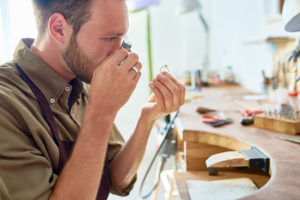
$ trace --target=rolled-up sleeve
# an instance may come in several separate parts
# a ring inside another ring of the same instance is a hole
[[[112,128],[112,131],[110,135],[110,139],[108,147],[108,155],[109,163],[111,163],[111,162],[115,156],[121,149],[125,143],[125,141],[124,139],[115,125],[115,123]],[[135,176],[129,185],[126,189],[122,189],[116,184],[112,178],[111,179],[111,187],[110,191],[113,195],[114,194],[121,196],[127,196],[130,192],[132,189],[137,179],[137,175],[135,175]]]

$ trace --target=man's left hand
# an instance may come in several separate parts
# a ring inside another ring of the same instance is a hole
[[[172,76],[166,72],[162,72],[157,75],[149,85],[153,92],[153,93],[147,103],[143,107],[143,113],[147,115],[151,120],[155,120],[161,117],[170,113],[178,110],[180,106],[184,104],[185,93],[185,89],[184,85],[179,82]]]

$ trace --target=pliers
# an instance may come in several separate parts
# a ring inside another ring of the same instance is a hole
[[[202,115],[202,118],[207,119],[211,119],[209,120],[204,120],[201,122],[205,123],[208,123],[215,122],[219,121],[219,117],[212,115]]]
[[[201,122],[208,124],[209,124],[214,127],[218,127],[222,126],[226,124],[229,124],[233,122],[231,119],[227,118],[220,119],[218,116],[210,115],[203,115],[201,116],[205,119],[211,119],[209,120],[204,120]]]
[[[252,124],[254,123],[254,119],[255,115],[264,113],[264,111],[256,110],[252,111],[248,110],[243,110],[241,114],[245,117],[241,119],[240,122],[241,124],[245,126],[248,125]]]

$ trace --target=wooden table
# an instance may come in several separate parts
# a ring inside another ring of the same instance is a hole
[[[198,171],[179,172],[175,172],[174,175],[178,190],[179,190],[180,195],[181,199],[190,199],[186,182],[188,180],[199,180],[210,181],[227,179],[244,177],[249,178],[253,180],[255,180],[256,186],[261,187],[266,184],[268,179],[263,175],[262,174],[258,174],[241,172],[236,172],[228,171],[218,172],[218,176],[209,176],[207,171],[205,170],[200,170]],[[216,191],[211,191],[214,192]]]
[[[243,100],[243,96],[251,93],[239,86],[228,87],[203,89],[203,98],[183,105],[175,122],[176,129],[184,147],[178,148],[185,151],[185,163],[189,160],[198,160],[201,164],[209,155],[197,156],[199,152],[193,154],[195,150],[188,146],[195,146],[198,142],[200,145],[210,145],[216,148],[208,152],[213,154],[219,151],[230,150],[237,150],[237,151],[249,149],[254,146],[270,158],[270,179],[266,177],[259,182],[260,176],[250,175],[254,181],[260,188],[256,193],[242,199],[300,199],[300,145],[275,138],[278,135],[286,135],[262,129],[256,128],[252,125],[247,127],[240,125],[241,111],[245,109],[253,110],[263,108],[265,102],[256,102]],[[202,117],[195,111],[198,106],[213,108],[224,113],[228,117],[232,118],[235,123],[218,128],[214,128],[208,125],[202,123]],[[202,171],[194,172],[175,172],[175,178],[180,196],[183,200],[189,199],[186,184],[186,180],[191,179],[197,179],[206,180],[207,174],[207,170],[203,167],[204,163],[202,165],[196,166],[190,165],[191,169],[200,167]],[[239,177],[238,172],[227,172],[228,177]],[[294,135],[287,136],[299,139],[300,136]],[[188,151],[193,155],[190,159]]]

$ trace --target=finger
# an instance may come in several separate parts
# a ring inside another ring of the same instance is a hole
[[[180,105],[183,105],[185,102],[185,87],[182,83],[181,86],[181,101]]]
[[[173,96],[171,92],[167,89],[165,85],[164,85],[160,82],[158,80],[154,79],[153,82],[155,87],[158,88],[162,95],[163,95],[164,99],[164,104],[167,111],[170,111],[172,107],[173,103]]]
[[[157,77],[158,80],[163,83],[172,94],[173,100],[173,107],[176,107],[177,110],[180,105],[180,88],[168,77],[162,74],[159,74]]]
[[[134,80],[135,78],[136,83],[137,83],[141,76],[141,72],[138,72],[135,77]]]
[[[158,108],[162,108],[162,106],[164,110],[166,109],[165,106],[164,102],[164,98],[162,94],[157,87],[155,87],[154,83],[150,83],[149,85],[153,92],[155,96]]]
[[[184,104],[185,96],[185,86],[173,77],[173,76],[166,72],[162,72],[162,73],[170,78],[180,89],[180,105],[183,105]]]
[[[132,87],[133,89],[134,87],[134,91],[136,87],[139,80],[141,76],[141,73],[140,72],[136,74],[134,79],[129,80]]]
[[[139,72],[137,68],[136,67],[132,67],[129,71],[129,75],[128,76],[132,79],[133,79],[137,76]]]
[[[120,65],[124,66],[125,71],[126,69],[129,70],[138,63],[139,57],[136,53],[131,53],[127,58],[125,62]]]
[[[138,73],[140,73],[141,67],[142,69],[142,64],[139,62],[137,62],[133,67],[129,69],[130,76],[131,78],[135,78]]]
[[[152,93],[148,101],[149,102],[156,102],[156,97],[154,93]]]
[[[141,71],[142,67],[142,65],[139,61],[134,65],[138,70],[139,71]]]
[[[128,57],[129,53],[127,50],[123,49],[118,49],[120,50],[115,50],[112,54],[108,56],[108,59],[115,65],[120,65],[121,62]]]

